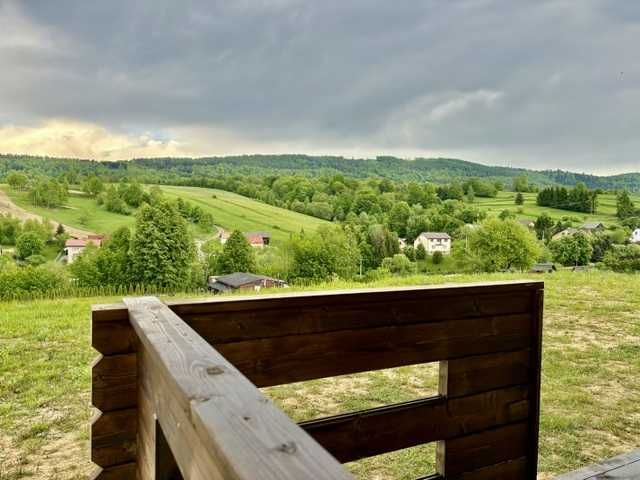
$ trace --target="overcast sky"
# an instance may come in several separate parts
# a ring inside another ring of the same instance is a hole
[[[215,155],[245,153],[321,153],[351,156],[448,156],[489,164],[544,168],[559,168],[599,173],[640,172],[640,1],[596,0],[417,0],[413,1],[319,0],[113,0],[97,2],[82,0],[0,0],[0,151],[113,159],[158,155]]]

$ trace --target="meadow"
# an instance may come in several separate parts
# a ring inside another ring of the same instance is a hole
[[[556,474],[636,448],[640,427],[640,276],[597,272],[559,272],[539,278],[546,281],[542,386],[542,404],[540,446],[540,479],[548,479]],[[86,477],[91,468],[88,449],[90,409],[90,364],[97,355],[90,345],[90,304],[117,301],[115,297],[0,302],[0,468],[0,480],[29,478],[66,480]],[[417,365],[269,388],[265,391],[294,419],[300,420],[414,398],[434,393],[437,383],[435,365]],[[348,466],[360,479],[411,479],[434,470],[434,447],[429,445],[354,462]],[[393,277],[370,284],[338,282],[315,286],[311,289],[343,288],[516,279],[523,276],[513,274]]]
[[[607,226],[615,225],[619,224],[619,220],[616,216],[616,198],[615,194],[603,194],[598,196],[598,204],[597,213],[593,215],[546,207],[541,207],[536,204],[536,193],[523,193],[525,201],[523,205],[515,205],[515,199],[516,193],[503,191],[498,193],[497,197],[493,198],[486,198],[476,197],[474,204],[484,210],[490,215],[495,216],[499,215],[503,210],[509,210],[515,212],[518,218],[534,220],[543,213],[547,213],[552,218],[557,221],[564,217],[576,218],[579,222],[590,221],[598,221],[602,222]],[[637,204],[640,204],[640,195],[631,195],[632,200]]]
[[[255,231],[266,231],[272,234],[272,239],[276,244],[288,240],[293,233],[298,233],[302,230],[314,231],[321,225],[330,223],[324,220],[266,204],[234,193],[218,190],[195,187],[161,186],[162,190],[169,199],[181,198],[201,207],[212,214],[216,225],[228,230]],[[67,204],[60,208],[35,207],[30,202],[26,192],[15,192],[6,185],[0,185],[0,189],[4,191],[17,206],[55,222],[59,222],[96,233],[108,234],[123,226],[133,226],[135,219],[134,215],[123,215],[110,212],[103,207],[97,205],[94,199],[78,192],[70,194]],[[211,236],[216,232],[205,232],[194,228],[194,235],[204,239]]]

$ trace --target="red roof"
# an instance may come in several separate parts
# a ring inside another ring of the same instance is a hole
[[[72,238],[67,240],[66,239],[65,246],[68,247],[85,247],[87,243],[85,240]]]
[[[260,235],[247,235],[246,238],[249,243],[253,245],[263,245],[264,243],[263,237]]]

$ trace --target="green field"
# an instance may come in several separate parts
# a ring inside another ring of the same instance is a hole
[[[637,448],[640,429],[640,333],[640,277],[602,272],[582,273],[558,272],[538,279],[546,280],[540,442],[540,479]],[[90,365],[96,354],[90,346],[89,311],[91,304],[117,300],[113,298],[85,298],[0,303],[0,480],[29,478],[66,480],[86,477],[91,467],[88,448],[90,409]],[[295,419],[309,418],[409,399],[434,393],[436,385],[436,369],[432,366],[419,365],[270,388],[266,392]],[[433,472],[434,447],[424,446],[356,462],[348,466],[362,479],[410,479]],[[376,286],[511,279],[518,275],[420,276],[390,278],[368,286]],[[344,288],[366,285],[340,282],[313,288]]]
[[[541,207],[536,204],[536,193],[524,193],[525,203],[520,206],[515,204],[515,192],[499,192],[497,198],[484,198],[476,197],[475,204],[482,209],[487,211],[489,215],[497,216],[504,210],[510,210],[515,212],[519,218],[536,220],[544,211],[556,221],[564,217],[578,218],[581,223],[588,220],[601,221],[607,226],[619,224],[619,220],[616,216],[616,198],[614,194],[605,194],[597,196],[599,204],[596,215],[590,215],[579,212],[575,212],[547,207]],[[636,195],[631,197],[635,204],[640,205],[640,196]],[[521,213],[518,211],[522,209]]]
[[[168,198],[181,198],[199,206],[212,214],[216,224],[228,230],[238,229],[244,232],[251,231],[266,231],[271,233],[273,241],[278,242],[286,241],[292,233],[299,233],[302,229],[306,231],[315,231],[319,226],[330,222],[313,217],[263,203],[237,194],[219,190],[191,187],[162,186],[161,189]]]
[[[321,225],[329,222],[302,214],[266,204],[243,196],[225,191],[193,187],[162,186],[161,188],[169,199],[181,198],[199,206],[213,215],[216,224],[228,230],[238,229],[242,231],[266,231],[271,233],[273,240],[277,243],[287,240],[292,233],[299,233],[301,229],[312,231]],[[60,222],[74,227],[99,233],[108,234],[122,226],[131,226],[134,222],[134,216],[111,213],[96,204],[95,200],[82,194],[72,193],[66,205],[61,208],[34,207],[29,201],[26,192],[15,192],[6,185],[0,185],[0,189],[4,190],[18,207],[42,216],[54,222]],[[195,230],[199,236],[206,237],[207,233]],[[84,214],[87,220],[84,224],[81,219]]]

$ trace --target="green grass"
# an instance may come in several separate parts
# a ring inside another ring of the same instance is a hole
[[[104,234],[110,233],[122,226],[131,226],[134,222],[134,217],[112,213],[97,205],[94,199],[81,194],[71,193],[67,203],[64,207],[58,208],[34,207],[29,200],[27,192],[18,192],[11,189],[6,185],[0,185],[0,189],[6,192],[13,202],[20,207],[30,212],[37,214],[54,222],[60,222],[81,229]],[[86,224],[80,220],[84,216],[87,220]]]
[[[515,192],[500,192],[496,198],[484,198],[476,197],[475,201],[475,205],[484,210],[489,214],[495,216],[499,215],[504,210],[510,210],[516,213],[519,218],[535,219],[545,212],[555,220],[559,220],[563,217],[576,217],[581,223],[588,220],[601,221],[607,226],[619,224],[619,220],[616,216],[616,199],[614,194],[603,194],[598,197],[599,203],[596,214],[592,215],[540,206],[536,205],[536,193],[527,193],[523,194],[525,200],[524,204],[520,206],[515,204]],[[640,205],[640,196],[636,195],[631,197],[635,203]],[[520,214],[519,209],[523,209]]]
[[[213,215],[215,223],[228,230],[238,229],[244,232],[249,231],[266,231],[271,233],[273,241],[277,243],[287,240],[294,233],[298,233],[303,229],[307,231],[314,231],[321,225],[329,224],[329,222],[306,215],[266,204],[237,194],[219,190],[191,187],[161,186],[162,190],[168,198],[181,198],[199,206]]]
[[[238,229],[242,231],[269,231],[275,243],[286,241],[292,233],[299,233],[301,229],[313,232],[318,226],[330,223],[323,220],[263,203],[246,197],[225,191],[193,187],[163,186],[161,188],[168,198],[174,199],[178,197],[198,205],[213,215],[216,224],[228,230]],[[74,227],[99,233],[108,234],[122,226],[131,226],[134,222],[134,216],[111,213],[96,204],[95,200],[81,194],[71,194],[67,203],[63,208],[34,207],[29,201],[26,192],[15,192],[6,185],[0,185],[0,189],[4,190],[16,204],[26,210],[37,214],[56,222],[60,222]],[[194,228],[196,235],[205,238],[216,232],[204,232]],[[84,214],[88,220],[84,225],[80,220]]]
[[[546,280],[540,447],[540,479],[637,448],[640,429],[640,324],[640,276],[595,272],[579,273],[559,272],[539,278]],[[109,302],[116,298],[84,298],[0,303],[0,479],[39,478],[65,479],[84,478],[90,469],[88,438],[90,391],[90,364],[97,354],[90,348],[89,309],[91,304]],[[291,416],[298,420],[400,401],[434,393],[436,385],[436,369],[432,366],[410,366],[401,368],[269,388],[267,392]],[[352,463],[348,466],[361,478],[408,479],[433,471],[434,449],[429,445]],[[398,285],[512,279],[518,275],[494,275],[418,276],[390,278],[368,286]],[[362,284],[338,282],[312,289],[362,287]]]

